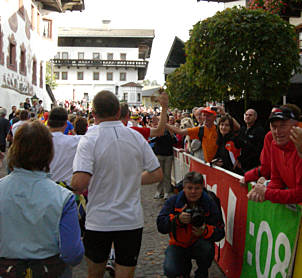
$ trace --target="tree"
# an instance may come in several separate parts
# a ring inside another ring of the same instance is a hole
[[[166,90],[169,96],[169,102],[171,107],[182,109],[190,109],[196,106],[202,106],[206,99],[207,99],[206,95],[202,93],[201,89],[194,85],[186,67],[186,65],[182,65],[172,73],[168,75],[166,84],[167,88]]]
[[[273,101],[279,100],[281,96],[287,93],[290,78],[299,68],[299,57],[295,30],[293,26],[283,20],[278,16],[261,10],[254,10],[235,7],[218,13],[214,16],[203,21],[196,23],[191,31],[189,39],[185,47],[187,56],[186,63],[193,82],[197,87],[209,90],[213,97],[220,98],[226,96],[232,96],[238,99],[243,97],[255,100],[267,99]]]
[[[52,71],[52,67],[51,62],[46,62],[46,84],[48,84],[52,90],[56,88],[59,85],[57,85],[55,77]]]

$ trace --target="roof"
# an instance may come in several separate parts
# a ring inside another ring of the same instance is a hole
[[[120,86],[122,87],[137,87],[142,88],[143,86],[138,83],[132,82],[127,83]]]
[[[76,10],[77,11],[81,11],[85,9],[84,0],[40,0],[36,2],[39,2],[43,4],[42,9],[59,12],[64,12],[67,10],[72,11]]]
[[[93,28],[71,28],[61,27],[58,31],[58,36],[65,37],[114,37],[135,38],[154,38],[155,34],[154,30],[152,29],[101,29]]]
[[[157,93],[160,87],[161,86],[157,86],[152,88],[147,89],[143,88],[142,91],[142,97],[150,97],[154,95],[154,93]]]
[[[168,55],[164,65],[164,72],[167,74],[171,73],[175,69],[179,67],[180,65],[185,63],[186,59],[185,52],[184,48],[185,46],[184,42],[176,36],[175,37],[171,47]]]

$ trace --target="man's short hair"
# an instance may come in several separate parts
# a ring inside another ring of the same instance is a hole
[[[93,100],[93,110],[96,116],[100,118],[106,118],[115,116],[118,112],[120,108],[120,104],[118,99],[117,98],[112,92],[104,90],[96,94]]]
[[[10,169],[16,168],[23,168],[29,170],[37,170],[42,171],[49,172],[49,166],[54,154],[53,147],[52,136],[48,128],[39,121],[35,119],[34,121],[25,123],[18,128],[14,137],[13,143],[9,149],[8,154],[8,165]]]
[[[120,106],[120,118],[123,119],[128,115],[130,115],[129,107],[127,103],[122,103]]]
[[[197,184],[201,184],[203,187],[204,183],[203,177],[200,173],[193,171],[192,172],[188,172],[184,177],[183,181],[183,185],[187,184],[188,183]]]
[[[64,126],[67,121],[68,117],[68,114],[66,109],[62,107],[54,107],[50,112],[48,117],[48,121],[47,123],[49,127],[54,128],[59,128]]]
[[[21,110],[20,115],[20,119],[21,121],[25,121],[29,119],[29,114],[28,110]]]

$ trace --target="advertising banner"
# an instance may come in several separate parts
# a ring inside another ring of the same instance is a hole
[[[248,203],[247,224],[245,248],[242,273],[241,278],[268,278],[282,277],[283,278],[290,277],[289,268],[292,258],[295,253],[295,245],[301,217],[301,209],[295,205],[288,205],[274,204],[268,201],[260,203],[249,201]]]
[[[204,175],[208,190],[213,190],[220,199],[226,226],[225,228],[226,232],[226,237],[220,243],[220,260],[217,262],[227,277],[234,278],[239,278],[241,273],[244,251],[246,231],[247,201],[247,194],[248,192],[247,187],[240,186],[239,182],[240,176],[224,170],[218,167],[217,168],[213,168],[196,159],[192,158],[190,170],[192,171],[196,171]]]

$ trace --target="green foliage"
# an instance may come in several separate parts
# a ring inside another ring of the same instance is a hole
[[[277,16],[261,10],[252,10],[234,7],[218,13],[214,16],[203,21],[196,23],[190,33],[190,38],[186,43],[185,48],[187,56],[184,73],[177,72],[168,78],[169,82],[168,87],[174,86],[173,93],[179,96],[185,92],[184,85],[193,90],[186,93],[185,100],[190,102],[196,95],[196,90],[202,95],[204,100],[219,100],[228,96],[232,96],[238,99],[244,97],[255,100],[267,99],[273,102],[279,100],[282,95],[286,94],[289,86],[289,81],[293,73],[299,70],[299,57],[295,31],[294,27]],[[170,82],[177,82],[182,87],[178,88]]]
[[[188,73],[185,65],[182,65],[172,73],[168,75],[167,82],[166,81],[167,90],[166,90],[169,96],[169,103],[171,107],[182,109],[190,109],[196,106],[202,106],[205,100],[205,95],[203,95],[201,89],[194,85]]]
[[[55,77],[52,71],[51,62],[46,62],[46,84],[48,84],[52,90],[56,88],[59,85],[57,85]]]

